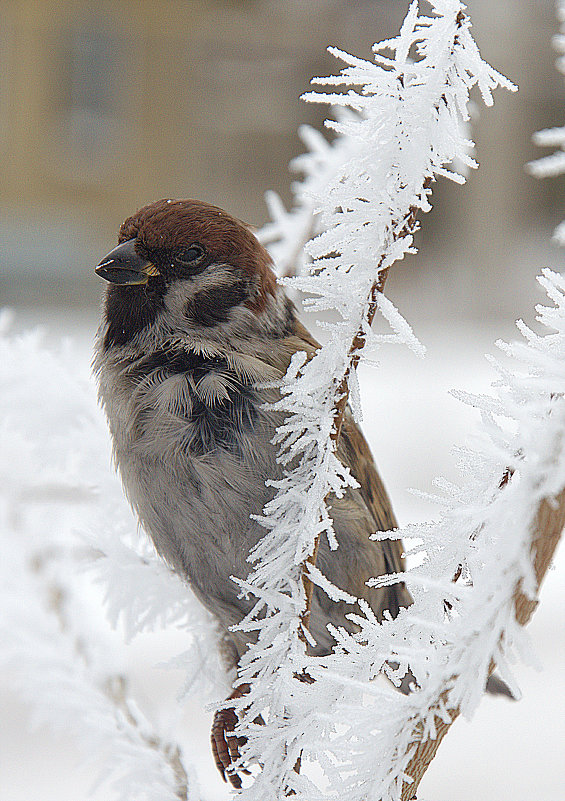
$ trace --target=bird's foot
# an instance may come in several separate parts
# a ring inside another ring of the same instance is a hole
[[[235,768],[235,762],[240,758],[240,747],[246,742],[246,738],[235,736],[233,732],[238,722],[238,718],[234,707],[226,707],[215,712],[211,735],[211,744],[216,766],[224,780],[237,789],[241,789],[242,783],[239,773],[247,774],[250,772],[244,768]],[[234,690],[227,700],[243,697],[249,690],[249,685],[243,685]]]

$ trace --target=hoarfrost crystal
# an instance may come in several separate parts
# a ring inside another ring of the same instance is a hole
[[[314,659],[308,656],[301,636],[301,616],[306,608],[300,567],[313,550],[318,536],[327,536],[332,548],[337,545],[326,501],[329,493],[342,493],[355,482],[336,458],[332,438],[336,406],[346,378],[351,398],[357,398],[356,371],[351,369],[353,342],[361,340],[376,346],[392,340],[422,351],[410,328],[386,299],[377,304],[391,327],[391,334],[375,335],[368,326],[377,283],[391,263],[412,252],[416,213],[429,211],[430,182],[439,175],[461,182],[465,179],[449,167],[456,160],[469,167],[475,166],[460,124],[468,119],[469,91],[476,85],[489,106],[496,86],[514,87],[480,58],[460,2],[431,2],[433,17],[421,16],[417,2],[412,2],[399,37],[374,45],[375,63],[331,49],[347,65],[339,75],[313,80],[322,87],[354,87],[345,92],[312,92],[304,99],[344,109],[328,125],[337,135],[331,145],[309,132],[302,133],[311,151],[296,164],[305,175],[304,183],[293,186],[297,206],[288,214],[271,194],[268,201],[276,219],[262,235],[288,269],[296,266],[296,239],[301,243],[311,230],[315,235],[305,244],[304,274],[283,280],[310,296],[309,307],[315,311],[334,311],[340,319],[324,326],[329,340],[309,362],[296,358],[284,380],[278,408],[286,413],[286,421],[277,434],[281,463],[288,465],[285,477],[274,485],[278,493],[265,509],[262,522],[268,532],[251,555],[254,567],[242,589],[258,600],[241,627],[257,631],[258,642],[241,658],[239,681],[251,685],[250,693],[236,703],[241,721],[237,732],[247,737],[242,761],[261,763],[261,771],[244,795],[257,801],[285,797],[292,791],[300,799],[334,798],[353,800],[397,797],[410,753],[413,721],[423,702],[431,703],[436,687],[426,681],[419,657],[423,646],[412,632],[412,648],[403,644],[413,616],[422,613],[427,622],[424,639],[438,649],[443,640],[443,601],[448,591],[446,576],[408,576],[416,604],[398,620],[378,625],[367,608],[357,637],[335,631],[338,645],[332,657]],[[413,661],[425,688],[408,698],[372,682],[384,666],[397,683]],[[294,767],[300,756],[304,766],[311,759],[324,768],[324,780],[317,786]],[[366,696],[379,700],[369,714],[361,700]],[[253,723],[260,713],[269,717],[265,727]],[[316,679],[311,685],[297,679],[305,673]],[[423,585],[426,589],[426,608],[419,610]],[[378,752],[383,774],[372,758]],[[390,662],[400,665],[391,672]],[[322,586],[319,574],[312,577]]]

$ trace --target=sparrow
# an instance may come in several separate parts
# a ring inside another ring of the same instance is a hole
[[[220,208],[199,200],[161,200],[145,205],[120,226],[118,244],[94,269],[108,283],[95,345],[94,370],[113,443],[113,452],[127,498],[160,555],[187,583],[218,622],[227,667],[234,667],[253,639],[249,633],[231,630],[251,609],[253,601],[242,596],[232,576],[245,579],[250,571],[249,552],[266,531],[256,520],[275,491],[266,483],[283,475],[272,439],[285,415],[269,406],[280,398],[277,385],[298,350],[312,357],[320,346],[300,321],[295,307],[276,278],[270,256],[246,224]],[[371,541],[371,533],[398,527],[391,504],[364,436],[347,407],[336,453],[359,483],[341,498],[330,497],[330,511],[339,548],[331,551],[325,538],[320,541],[317,564],[330,581],[354,597],[366,600],[379,620],[411,604],[411,597],[402,581],[385,588],[367,587],[370,577],[404,571],[401,541]],[[330,600],[320,588],[314,588],[309,627],[317,645],[310,650],[316,657],[330,653],[334,642],[327,623],[355,630],[347,615],[359,610],[357,604]],[[230,734],[237,721],[233,709],[216,716],[211,740],[218,769],[237,788],[242,783],[231,764],[237,755],[237,740]]]

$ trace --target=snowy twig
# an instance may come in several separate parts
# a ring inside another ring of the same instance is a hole
[[[49,574],[61,567],[61,557],[55,553],[54,563],[44,570],[45,558],[36,553],[30,564],[18,564],[16,554],[3,552],[11,571],[18,568],[14,578],[4,588],[4,619],[6,626],[2,632],[3,646],[0,661],[5,669],[5,678],[32,707],[34,720],[74,736],[84,753],[85,760],[95,765],[99,772],[98,784],[104,784],[113,791],[113,797],[125,801],[134,797],[143,801],[153,801],[157,797],[166,801],[197,801],[196,789],[188,781],[178,746],[165,741],[133,701],[125,675],[112,662],[113,650],[109,643],[103,644],[101,631],[97,631],[79,594],[72,593],[68,582],[54,580]],[[68,557],[63,562],[69,570],[72,564]],[[81,620],[82,628],[77,628],[77,619]]]
[[[565,489],[555,498],[544,498],[540,503],[532,533],[532,559],[534,566],[536,585],[535,595],[522,592],[522,579],[519,580],[514,590],[514,612],[516,620],[521,626],[525,626],[529,621],[538,603],[537,594],[550,564],[565,527]],[[460,713],[460,708],[450,708],[448,702],[448,692],[446,689],[436,703],[437,709],[447,709],[447,719],[437,717],[435,737],[422,737],[423,723],[419,723],[413,732],[413,740],[417,745],[405,772],[412,780],[403,784],[402,793],[402,801],[411,801],[416,798],[418,787],[426,771],[436,754],[441,742]],[[495,670],[494,660],[489,663],[489,674]]]
[[[471,715],[480,700],[488,674],[495,663],[504,680],[517,692],[508,664],[521,640],[521,630],[535,604],[540,582],[563,526],[565,469],[565,279],[545,269],[540,280],[556,308],[539,307],[539,321],[551,331],[541,337],[519,324],[528,342],[501,346],[514,360],[514,370],[499,367],[500,379],[495,385],[497,397],[472,399],[485,416],[474,449],[465,453],[466,482],[460,487],[443,483],[447,509],[436,523],[415,524],[394,534],[422,539],[423,564],[402,576],[412,593],[414,603],[394,620],[378,623],[370,607],[361,603],[362,613],[351,617],[359,627],[358,634],[336,629],[336,651],[321,659],[310,659],[307,670],[315,681],[302,694],[296,687],[288,704],[296,717],[301,708],[315,736],[304,740],[304,761],[317,760],[335,796],[294,782],[305,798],[375,799],[390,801],[414,798],[419,781],[456,714]],[[382,668],[398,681],[408,664],[420,688],[407,697],[386,690],[372,681]],[[469,584],[450,582],[459,564]],[[489,413],[493,408],[508,421],[502,428]],[[451,609],[446,620],[445,599],[450,599]],[[397,661],[398,671],[387,668]],[[508,466],[507,481],[500,481]]]
[[[420,16],[417,2],[412,2],[398,38],[374,45],[376,64],[333,50],[348,66],[337,76],[315,80],[318,84],[359,87],[343,93],[309,94],[306,99],[347,107],[353,113],[328,123],[349,146],[349,158],[334,159],[329,183],[312,194],[321,232],[305,246],[311,262],[306,274],[284,282],[312,296],[308,304],[316,311],[337,311],[340,321],[325,325],[330,339],[308,362],[304,354],[296,354],[281,387],[281,399],[274,407],[286,417],[275,438],[286,474],[272,484],[277,493],[265,508],[261,522],[269,531],[250,554],[255,567],[240,588],[258,599],[253,609],[238,627],[247,632],[257,632],[257,641],[240,660],[239,683],[251,685],[248,695],[234,702],[241,720],[236,733],[247,738],[242,757],[245,762],[263,766],[246,796],[255,801],[272,801],[292,792],[300,799],[367,797],[359,783],[355,792],[337,770],[328,770],[331,789],[323,793],[295,770],[298,758],[323,760],[326,751],[337,753],[331,739],[342,713],[337,709],[346,675],[349,687],[355,662],[350,652],[344,662],[340,644],[352,642],[345,632],[333,632],[339,645],[334,655],[319,660],[308,656],[304,641],[312,640],[306,626],[308,598],[301,581],[303,563],[313,560],[319,538],[326,535],[331,548],[338,547],[327,502],[330,493],[340,496],[356,482],[335,455],[341,417],[349,399],[355,416],[360,417],[356,369],[364,343],[375,346],[392,339],[423,351],[407,324],[378,289],[389,266],[413,250],[412,236],[418,211],[429,211],[429,183],[441,174],[461,183],[463,177],[447,169],[457,158],[470,167],[477,166],[468,154],[469,142],[461,134],[461,121],[468,118],[469,91],[477,84],[487,105],[492,103],[492,90],[499,85],[513,88],[509,82],[481,60],[460,1],[438,0],[431,3],[435,16]],[[365,678],[394,662],[406,673],[407,659],[381,647],[362,649],[364,662],[356,674]],[[394,331],[380,338],[369,326],[378,309]],[[392,773],[405,767],[412,744],[406,742],[405,762],[383,759]],[[339,689],[329,681],[326,668],[335,656],[332,671],[343,677]],[[402,696],[392,698],[385,708],[397,711],[408,703]],[[360,776],[358,763],[345,769],[347,775]],[[371,643],[382,626],[372,619]],[[255,719],[267,713],[268,725],[256,726]],[[307,674],[316,679],[313,685],[296,680]],[[359,750],[350,739],[350,761]],[[364,680],[366,694],[375,690]]]
[[[335,403],[333,428],[330,434],[330,440],[336,451],[339,440],[350,393],[350,377],[352,372],[356,370],[361,358],[361,354],[367,340],[366,331],[371,328],[378,308],[378,297],[383,291],[389,267],[383,268],[384,254],[376,268],[377,278],[371,287],[369,299],[366,309],[366,316],[350,344],[348,354],[348,363],[343,377],[335,395]],[[309,621],[314,585],[309,576],[310,569],[316,565],[321,533],[316,536],[312,553],[307,557],[302,566],[302,577],[305,593],[305,608],[301,618],[301,635],[307,643],[304,631],[309,628]],[[413,235],[417,223],[416,219],[417,208],[412,206],[407,217],[405,226],[400,232],[392,234],[395,240]],[[424,178],[422,191],[426,193],[431,183],[431,178]],[[329,502],[330,491],[324,500],[325,505]]]
[[[310,239],[322,232],[319,209],[317,205],[317,198],[333,181],[343,166],[352,156],[351,142],[347,136],[336,135],[331,143],[320,132],[308,125],[301,125],[298,132],[308,151],[290,162],[289,169],[302,174],[302,180],[293,182],[291,186],[293,201],[291,209],[287,211],[277,193],[271,190],[266,193],[265,198],[271,220],[257,232],[258,239],[268,248],[279,275],[287,278],[301,274],[311,261],[304,247]],[[351,110],[337,107],[333,109],[338,122],[358,116]]]
[[[85,377],[78,374],[76,354],[66,346],[58,353],[44,345],[40,332],[11,337],[5,316],[0,327],[0,435],[3,457],[0,463],[0,522],[2,607],[0,663],[4,670],[3,679],[30,704],[34,719],[73,736],[89,760],[100,772],[100,782],[114,799],[129,801],[133,796],[140,801],[199,799],[198,787],[183,765],[178,744],[168,742],[134,701],[124,669],[123,645],[104,623],[100,593],[90,580],[93,571],[105,585],[109,614],[115,623],[120,618],[127,636],[167,623],[184,627],[193,621],[198,625],[185,638],[194,645],[193,654],[198,657],[198,626],[204,615],[183,582],[171,574],[136,534],[136,524],[110,466],[108,434],[85,363]],[[207,634],[205,651],[214,654],[214,634]],[[186,656],[182,666],[189,667],[192,661]]]
[[[140,742],[157,753],[164,763],[169,765],[175,778],[176,796],[181,801],[189,801],[188,777],[182,761],[181,752],[178,745],[165,742],[148,724],[136,707],[130,695],[127,677],[122,673],[111,673],[101,677],[97,677],[94,681],[115,709],[115,717],[122,723],[126,720],[130,731],[130,738],[137,736]],[[74,632],[68,605],[78,606],[78,599],[73,598],[63,581],[49,576],[49,572],[46,568],[49,561],[53,560],[57,563],[66,557],[58,554],[56,548],[41,552],[36,551],[31,561],[31,570],[40,583],[44,585],[44,594],[47,600],[49,609],[57,618],[60,635],[68,641],[77,660],[88,673],[94,674],[91,655],[84,642],[84,632]],[[77,549],[76,556],[80,563],[85,557],[96,558],[96,554],[89,554]]]

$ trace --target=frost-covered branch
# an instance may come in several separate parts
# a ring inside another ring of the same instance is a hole
[[[533,135],[533,142],[542,147],[555,147],[559,148],[554,153],[531,162],[527,166],[530,173],[538,178],[553,177],[565,173],[565,127],[556,127],[540,130]],[[556,0],[556,14],[560,24],[560,33],[553,37],[553,46],[559,54],[556,64],[559,71],[565,75],[565,0]],[[560,244],[565,246],[565,222],[561,222],[554,231],[554,239]]]
[[[550,493],[540,501],[530,531],[531,560],[533,564],[535,583],[535,591],[524,592],[522,588],[524,580],[522,576],[516,580],[512,601],[514,618],[520,626],[525,626],[529,621],[538,604],[538,592],[543,579],[549,567],[565,526],[565,493],[563,489],[555,496],[553,486]],[[460,713],[460,707],[454,708],[450,706],[447,688],[437,700],[436,710],[447,711],[447,716],[438,717],[435,722],[435,737],[423,736],[423,724],[419,720],[414,730],[414,741],[418,744],[405,772],[412,780],[403,784],[402,801],[410,801],[415,798],[419,784],[450,727]],[[557,473],[559,482],[564,481],[562,461],[564,454],[557,454],[554,473],[550,478],[553,484]],[[547,282],[555,282],[561,292],[564,287],[563,280],[548,271],[543,275]],[[501,633],[501,649],[505,648],[504,640],[509,640],[508,632]],[[513,517],[514,511],[507,500],[508,518]],[[494,655],[488,667],[489,674],[495,669]],[[476,633],[484,638],[484,631]]]
[[[460,452],[466,480],[459,486],[439,482],[446,511],[437,523],[416,524],[394,533],[395,537],[418,538],[424,563],[403,576],[415,601],[394,620],[379,624],[368,606],[356,617],[359,633],[334,632],[338,644],[331,656],[310,660],[306,668],[315,681],[309,685],[288,681],[287,711],[296,737],[299,713],[306,715],[312,736],[302,739],[303,766],[314,760],[325,775],[312,786],[303,775],[293,783],[299,797],[389,801],[414,798],[420,780],[456,714],[471,715],[479,702],[487,678],[494,665],[517,694],[509,665],[525,647],[522,630],[537,602],[538,589],[562,530],[565,517],[565,278],[546,270],[540,280],[554,306],[538,308],[538,319],[547,332],[539,336],[520,323],[526,342],[500,346],[513,363],[499,366],[494,397],[474,398],[460,392],[461,399],[478,407],[484,416],[473,447]],[[380,670],[398,677],[408,664],[420,687],[407,698],[377,683]],[[395,577],[377,577],[373,584],[382,586]],[[454,585],[451,580],[460,565],[461,579]]]
[[[240,661],[240,683],[250,683],[250,693],[237,703],[241,720],[238,732],[248,738],[243,757],[247,762],[259,762],[263,769],[246,795],[254,799],[282,798],[290,791],[310,801],[319,797],[366,798],[360,794],[343,795],[343,781],[336,771],[327,771],[334,783],[322,793],[294,770],[299,757],[323,759],[324,747],[336,734],[336,704],[343,694],[343,687],[319,681],[322,661],[309,658],[302,640],[311,638],[303,622],[309,603],[300,581],[302,563],[313,560],[319,538],[326,535],[332,548],[338,547],[326,500],[331,492],[340,497],[355,481],[334,452],[343,410],[348,398],[358,418],[360,414],[355,368],[364,343],[377,347],[384,342],[402,342],[421,352],[411,329],[378,289],[389,266],[413,251],[412,237],[418,211],[429,211],[430,182],[442,175],[461,183],[465,179],[448,167],[457,159],[469,167],[476,166],[468,154],[469,142],[462,137],[460,123],[468,118],[469,90],[478,85],[486,104],[492,103],[492,90],[499,85],[513,88],[509,82],[481,60],[460,2],[432,2],[433,17],[420,16],[417,2],[412,3],[398,38],[375,45],[375,64],[333,50],[348,66],[337,76],[315,80],[321,85],[354,87],[345,92],[308,94],[307,99],[347,108],[351,113],[328,124],[348,143],[349,158],[332,160],[331,179],[313,198],[322,232],[305,245],[311,263],[306,274],[286,282],[312,296],[309,305],[313,310],[338,312],[340,321],[326,325],[329,340],[310,361],[297,353],[283,382],[281,401],[275,405],[286,417],[276,436],[285,477],[273,483],[276,493],[260,522],[270,531],[251,553],[255,566],[241,590],[258,598],[255,607],[239,627],[257,633],[258,641]],[[364,649],[366,664],[358,674],[365,692],[383,694],[363,681],[380,650]],[[377,310],[389,323],[393,333],[378,337],[369,326]],[[387,709],[404,709],[412,702],[391,692]],[[376,673],[389,661],[398,663],[405,673],[408,660],[397,653],[380,661]],[[268,726],[257,726],[254,720],[268,709]],[[296,679],[305,673],[317,679],[313,686]],[[357,764],[351,775],[358,779]]]
[[[307,242],[322,231],[317,199],[352,156],[351,142],[348,137],[336,134],[331,143],[320,132],[308,125],[301,125],[298,132],[308,151],[290,161],[289,167],[292,171],[302,174],[302,179],[291,184],[293,200],[291,209],[287,211],[277,193],[271,190],[267,192],[265,198],[271,219],[256,235],[269,251],[279,275],[286,277],[302,274],[311,261],[305,247]],[[334,110],[339,121],[358,116],[352,110],[339,107]]]
[[[93,764],[99,772],[99,784],[108,785],[115,798],[128,800],[133,797],[150,801],[157,797],[174,801],[198,798],[191,783],[191,790],[178,746],[164,740],[134,702],[128,687],[127,679],[119,665],[112,665],[107,653],[97,652],[103,642],[100,631],[94,635],[88,613],[83,616],[83,629],[75,629],[68,613],[72,607],[72,618],[85,609],[79,596],[43,575],[44,565],[51,555],[35,559],[32,565],[20,564],[11,553],[8,564],[17,582],[17,589],[5,586],[3,615],[6,628],[2,633],[3,652],[0,659],[4,669],[4,678],[30,706],[34,723],[46,725],[76,739],[86,761]]]

